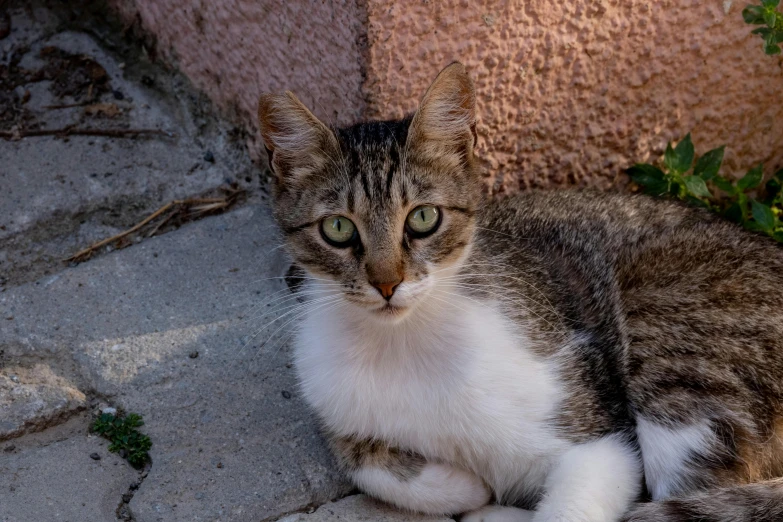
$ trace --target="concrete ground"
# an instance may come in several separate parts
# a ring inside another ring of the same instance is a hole
[[[65,521],[272,521],[301,522],[434,520],[402,514],[357,494],[336,470],[312,416],[299,395],[291,367],[288,340],[297,314],[281,276],[289,268],[267,205],[265,174],[247,158],[240,133],[214,116],[214,111],[181,77],[156,65],[150,50],[122,37],[122,31],[99,11],[40,1],[10,3],[10,32],[3,37],[3,12],[0,6],[0,522]],[[109,443],[88,430],[96,414],[108,406],[140,414],[145,419],[142,431],[152,438],[151,462],[138,471],[108,448]],[[117,234],[173,200],[207,197],[223,202],[222,214],[206,215],[202,202],[169,207],[156,222],[75,261],[62,261],[93,242]]]

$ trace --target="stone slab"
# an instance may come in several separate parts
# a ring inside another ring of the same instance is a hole
[[[295,322],[273,333],[291,318],[269,312],[263,301],[275,295],[289,300],[289,294],[281,277],[288,266],[267,207],[249,206],[221,216],[207,218],[167,234],[86,262],[45,280],[9,288],[0,295],[0,316],[12,316],[0,332],[0,346],[8,358],[23,360],[38,354],[47,359],[71,358],[74,374],[69,376],[84,388],[144,417],[144,432],[152,437],[152,468],[129,505],[136,521],[260,520],[319,504],[351,491],[336,471],[313,418],[297,392],[287,342]]]
[[[68,417],[86,406],[86,396],[71,383],[54,373],[50,367],[44,364],[37,364],[31,368],[19,367],[0,368],[0,441],[9,439],[30,431],[37,431]]]
[[[6,443],[0,453],[0,522],[31,522],[35,521],[68,522],[107,522],[116,520],[115,511],[122,501],[122,497],[139,478],[139,473],[118,456],[107,451],[107,443],[103,439],[85,435],[78,435],[44,445],[29,447],[22,450]],[[99,460],[91,459],[90,454],[98,454]]]
[[[298,513],[286,516],[276,522],[364,522],[368,521],[379,522],[453,522],[452,518],[416,515],[403,512],[363,495],[353,495],[334,502],[330,502],[321,506],[312,513]]]

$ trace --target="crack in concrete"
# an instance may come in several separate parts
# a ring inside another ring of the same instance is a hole
[[[362,492],[355,488],[347,493],[342,495],[338,495],[323,501],[324,502],[311,502],[299,508],[265,518],[259,522],[275,522],[284,518],[298,513],[311,514],[324,505],[338,501],[361,493]]]
[[[135,493],[140,487],[146,478],[152,466],[152,461],[150,460],[143,470],[139,471],[139,479],[130,484],[126,492],[121,495],[120,501],[115,511],[117,520],[125,522],[135,522],[135,518],[129,505]]]

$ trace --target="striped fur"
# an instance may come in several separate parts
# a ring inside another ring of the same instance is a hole
[[[569,191],[523,194],[494,202],[484,201],[475,159],[475,91],[463,67],[456,63],[439,74],[414,115],[399,121],[371,122],[333,130],[318,121],[292,94],[263,96],[259,108],[262,135],[277,176],[275,215],[301,274],[294,288],[313,303],[296,338],[296,364],[303,391],[323,422],[341,466],[367,492],[409,510],[450,514],[472,510],[465,520],[602,521],[783,521],[783,271],[783,249],[767,238],[753,235],[704,211],[641,196]],[[331,247],[318,233],[322,218],[343,215],[355,223],[360,239],[348,249]],[[439,229],[428,238],[415,238],[406,233],[405,218],[422,203],[437,206],[443,215]],[[389,276],[404,280],[387,303],[368,281]],[[491,496],[495,501],[535,511],[483,507]]]

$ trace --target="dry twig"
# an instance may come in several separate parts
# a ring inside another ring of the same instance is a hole
[[[168,222],[178,214],[182,214],[187,218],[192,220],[207,214],[226,209],[232,205],[244,191],[236,188],[232,187],[223,189],[227,196],[218,198],[193,198],[172,201],[163,206],[132,227],[120,233],[97,242],[71,256],[63,261],[76,263],[88,260],[98,249],[112,243],[117,242],[138,231],[158,218],[173,209],[146,237],[150,237],[155,234]]]
[[[0,131],[0,138],[14,140],[28,137],[51,136],[72,136],[76,135],[85,136],[114,137],[132,137],[138,135],[157,135],[173,137],[174,133],[158,129],[85,129],[69,127],[65,127],[60,129],[39,129]]]

